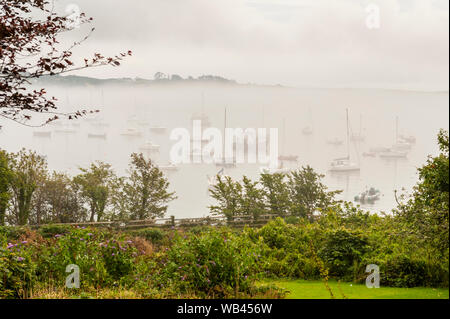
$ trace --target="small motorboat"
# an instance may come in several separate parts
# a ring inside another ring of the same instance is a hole
[[[372,187],[370,189],[363,192],[362,192],[354,197],[354,199],[356,202],[365,203],[372,203],[380,199],[381,194],[379,190]]]

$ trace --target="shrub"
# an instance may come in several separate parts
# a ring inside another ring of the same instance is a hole
[[[358,231],[351,231],[341,227],[341,229],[329,231],[325,234],[325,243],[323,247],[319,252],[319,256],[323,259],[330,272],[330,275],[346,279],[356,279],[359,268],[359,264],[364,254],[368,249],[368,239]]]
[[[163,275],[167,285],[173,283],[180,292],[193,292],[200,296],[228,297],[232,296],[236,297],[240,294],[249,292],[257,271],[256,263],[260,256],[258,246],[253,243],[243,236],[238,236],[225,229],[219,230],[212,228],[208,231],[198,235],[178,236],[170,250],[167,251],[167,256],[162,259]]]
[[[148,229],[144,229],[132,232],[133,235],[135,236],[144,238],[150,242],[155,245],[160,244],[163,240],[165,235],[163,231],[159,229],[149,228]]]
[[[35,282],[35,266],[31,259],[30,253],[26,247],[26,242],[18,244],[9,244],[0,246],[0,298],[27,298]]]
[[[12,241],[20,239],[21,236],[25,234],[30,230],[25,227],[7,226],[0,226],[0,235],[5,235],[7,240]]]
[[[56,235],[61,235],[66,234],[70,232],[72,228],[70,226],[64,225],[45,225],[40,228],[39,231],[42,237],[47,238],[52,238]]]

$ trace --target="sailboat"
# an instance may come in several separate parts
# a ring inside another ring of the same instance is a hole
[[[408,153],[404,151],[410,149],[411,145],[409,143],[405,142],[399,142],[398,133],[398,117],[396,117],[396,136],[395,138],[396,142],[392,147],[385,151],[380,153],[379,156],[383,158],[406,158]]]
[[[229,168],[236,167],[236,161],[234,157],[225,157],[225,142],[226,144],[225,135],[225,131],[227,127],[227,109],[225,108],[224,122],[223,141],[223,155],[222,159],[220,159],[216,160],[216,166]]]
[[[154,142],[148,141],[145,143],[140,147],[139,148],[140,151],[150,152],[159,151],[160,147],[161,146],[153,143]]]
[[[360,115],[360,126],[359,133],[352,133],[351,138],[352,141],[363,142],[365,141],[365,137],[362,132],[362,115]]]
[[[302,133],[305,135],[311,135],[313,133],[313,129],[311,125],[308,125],[302,129]],[[309,120],[311,124],[312,120],[311,110],[309,107]]]
[[[205,106],[204,97],[204,93],[202,93],[201,112],[199,113],[194,113],[191,118],[191,121],[200,120],[202,124],[203,127],[211,127],[211,123],[208,116],[206,114],[204,110]]]
[[[279,160],[282,161],[297,161],[298,159],[298,155],[283,155],[285,152],[286,134],[286,121],[283,117],[283,130],[282,151],[282,155],[279,156]]]
[[[347,132],[347,156],[345,157],[334,159],[331,163],[329,171],[332,172],[345,172],[360,171],[360,168],[358,164],[350,161],[350,143],[349,124],[348,109],[346,110]]]

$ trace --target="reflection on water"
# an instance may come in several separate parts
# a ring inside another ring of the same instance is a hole
[[[427,155],[437,153],[436,134],[440,128],[448,129],[448,93],[427,93],[380,90],[287,89],[281,88],[221,87],[168,87],[132,88],[49,88],[50,94],[60,97],[66,111],[76,110],[77,104],[86,109],[88,104],[101,109],[101,113],[76,122],[56,123],[38,130],[3,121],[0,136],[0,147],[9,151],[17,151],[23,147],[33,149],[46,156],[51,169],[66,171],[73,175],[77,173],[80,166],[87,166],[91,161],[99,160],[111,163],[118,174],[125,174],[131,152],[139,152],[146,145],[159,145],[158,151],[148,149],[148,155],[159,164],[166,167],[165,171],[171,183],[171,189],[177,192],[178,198],[170,205],[168,214],[178,217],[194,217],[206,215],[211,201],[207,194],[209,176],[216,174],[221,168],[215,165],[185,164],[174,168],[169,165],[169,151],[174,142],[169,140],[171,130],[175,128],[192,129],[192,116],[200,116],[222,131],[224,123],[223,110],[227,108],[227,126],[234,128],[265,128],[277,127],[280,131],[280,155],[298,156],[298,162],[285,161],[284,167],[307,165],[326,175],[324,181],[331,190],[343,190],[342,199],[353,200],[354,196],[372,186],[381,191],[380,200],[363,206],[374,211],[388,211],[395,206],[394,189],[410,189],[417,181],[416,169],[426,161]],[[371,151],[375,148],[392,147],[397,134],[412,135],[416,140],[406,158],[382,158]],[[350,143],[350,159],[360,165],[360,171],[349,173],[328,173],[330,162],[335,158],[347,156],[346,108],[349,109],[350,134],[354,137]],[[239,164],[234,168],[225,168],[224,174],[240,179],[244,175],[256,179],[260,171],[260,164]],[[396,127],[396,117],[398,117],[398,134]]]

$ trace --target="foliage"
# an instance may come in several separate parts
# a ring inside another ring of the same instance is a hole
[[[167,205],[171,200],[175,199],[174,193],[168,192],[169,183],[159,168],[149,159],[145,159],[142,153],[133,153],[131,156],[131,162],[129,166],[129,178],[118,182],[119,187],[115,188],[116,192],[113,198],[119,218],[124,218],[134,220],[141,220],[159,217],[163,217],[167,210]]]
[[[185,238],[177,237],[172,247],[167,253],[167,257],[163,259],[164,268],[162,272],[164,283],[173,284],[182,292],[192,291],[201,296],[226,297],[237,296],[242,292],[249,292],[256,272],[256,262],[260,256],[258,245],[252,243],[243,236],[238,236],[226,230],[209,229],[209,231],[198,235],[190,235]]]
[[[85,59],[81,66],[76,66],[72,59],[72,50],[86,40],[94,30],[81,40],[73,43],[69,48],[61,50],[59,36],[64,33],[73,29],[74,21],[68,16],[59,16],[53,9],[52,2],[43,0],[29,0],[25,1],[9,0],[2,0],[0,7],[0,58],[2,62],[0,66],[0,117],[6,118],[24,124],[31,119],[32,114],[49,116],[45,123],[59,118],[57,116],[64,116],[70,119],[78,117],[88,113],[85,109],[67,114],[57,112],[56,98],[47,98],[45,89],[33,90],[29,88],[30,80],[46,76],[52,76],[75,70],[106,65],[119,66],[122,59],[131,54],[131,51],[112,57],[105,57],[96,52],[91,59]],[[79,24],[85,24],[91,22],[93,18],[87,18],[83,12],[79,18]]]
[[[5,223],[6,211],[8,207],[9,201],[11,196],[10,191],[10,183],[12,176],[12,171],[9,164],[9,160],[6,152],[0,149],[0,226],[4,225]]]
[[[35,195],[36,191],[42,184],[46,178],[47,172],[47,163],[45,158],[32,151],[27,151],[23,149],[16,153],[11,155],[11,165],[13,172],[12,177],[10,181],[12,197],[12,204],[10,210],[11,223],[20,225],[24,225],[28,224],[30,215],[32,211],[32,202]]]
[[[239,216],[253,216],[253,220],[257,221],[260,215],[269,214],[282,217],[292,216],[301,217],[308,217],[311,221],[316,213],[339,205],[334,198],[340,191],[329,192],[324,184],[321,183],[322,175],[316,173],[311,167],[307,166],[299,169],[288,174],[279,173],[273,174],[261,174],[259,180],[255,182],[244,176],[242,182],[234,181],[229,177],[217,176],[218,183],[210,189],[211,197],[217,201],[217,204],[209,207],[212,214],[225,216],[229,220]]]
[[[97,221],[101,221],[108,203],[110,192],[110,185],[114,178],[114,174],[111,168],[111,165],[103,162],[92,163],[88,169],[80,168],[82,173],[74,177],[73,182],[81,187],[81,196],[87,201],[90,208],[90,216],[89,221],[93,222],[96,216]]]

